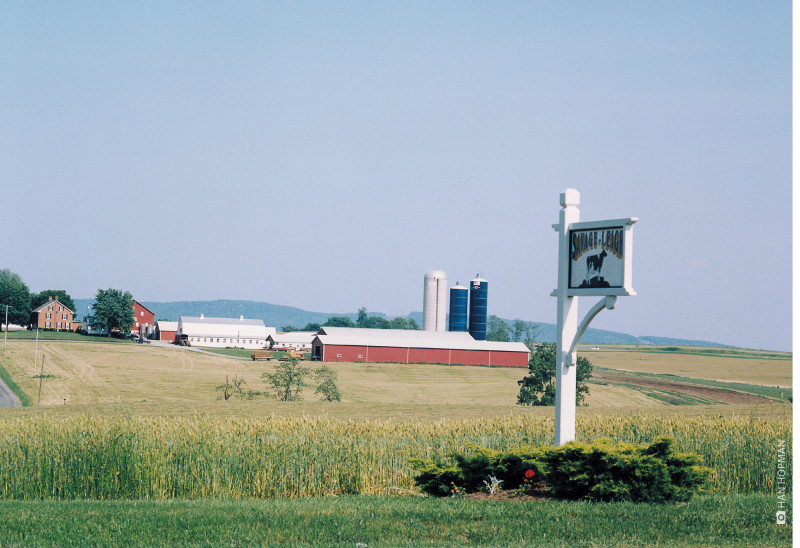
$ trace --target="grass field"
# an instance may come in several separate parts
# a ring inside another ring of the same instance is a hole
[[[522,511],[526,504],[496,501],[434,501],[417,497],[407,457],[434,457],[467,450],[470,444],[499,448],[553,443],[553,408],[524,408],[514,404],[524,369],[398,364],[335,364],[342,403],[315,402],[311,386],[300,403],[264,398],[223,401],[215,388],[227,375],[245,377],[249,390],[267,390],[260,377],[275,364],[176,348],[96,341],[39,341],[39,368],[33,368],[34,341],[9,339],[6,351],[0,351],[0,366],[34,405],[0,410],[0,499],[89,499],[85,502],[4,500],[0,507],[16,517],[0,525],[0,542],[30,545],[104,544],[110,530],[150,545],[155,534],[167,544],[237,543],[262,543],[267,532],[286,544],[354,545],[352,532],[364,531],[367,545],[516,545],[548,539],[552,544],[779,545],[787,540],[792,527],[775,527],[777,446],[783,441],[791,463],[791,406],[768,392],[758,397],[762,385],[791,384],[791,358],[780,356],[683,354],[673,351],[641,353],[625,347],[584,353],[599,368],[585,407],[578,408],[577,439],[588,441],[604,435],[620,441],[646,442],[661,434],[674,437],[680,450],[698,452],[715,471],[709,493],[685,506],[629,506],[544,502]],[[32,516],[89,512],[92,518],[46,532]],[[730,381],[738,382],[750,404],[731,400]],[[337,508],[360,522],[329,521]],[[283,515],[303,515],[304,530]],[[698,375],[702,365],[713,364],[713,375]],[[399,515],[408,518],[409,526],[395,526]],[[637,523],[634,529],[619,528],[619,522]],[[763,378],[753,377],[752,366],[761,368]],[[574,536],[565,526],[581,524]],[[361,523],[368,508],[370,528]],[[230,525],[206,526],[230,518]],[[35,405],[42,380],[41,405]],[[38,379],[43,358],[45,378]]]
[[[688,347],[679,348],[675,351],[666,351],[655,348],[642,347],[638,350],[632,347],[619,347],[607,346],[598,351],[581,351],[582,355],[591,361],[593,365],[600,367],[644,373],[670,374],[694,378],[789,388],[792,386],[792,355],[786,353]]]
[[[774,499],[759,495],[703,496],[683,505],[658,505],[622,503],[592,504],[569,502],[514,502],[398,497],[348,497],[261,501],[192,500],[99,502],[95,501],[0,501],[0,545],[41,546],[117,546],[123,538],[126,545],[146,546],[255,545],[357,547],[442,546],[791,546],[792,527],[775,523]]]
[[[46,378],[42,381],[41,404],[45,406],[103,405],[116,404],[149,408],[156,413],[182,407],[191,410],[199,406],[213,406],[219,396],[215,387],[236,375],[246,380],[246,389],[261,391],[267,390],[260,376],[274,366],[274,362],[259,362],[191,351],[184,348],[129,344],[106,345],[93,342],[40,341],[38,348],[38,366],[34,373],[34,342],[27,340],[9,340],[6,351],[0,353],[0,364],[21,389],[35,402],[39,397],[39,379],[33,377],[40,372],[43,360]],[[453,415],[507,412],[527,412],[515,404],[519,381],[526,373],[526,369],[426,365],[337,363],[338,381],[344,404],[369,406],[407,407],[412,414],[422,406],[452,410]],[[791,387],[791,359],[768,359],[658,353],[643,354],[633,351],[616,350],[586,353],[596,366],[610,369],[645,373],[678,375],[695,379],[719,379],[754,385]],[[629,381],[617,382],[594,383],[586,402],[591,410],[636,408],[641,409],[671,406],[667,398],[653,390],[644,390]],[[724,392],[711,392],[694,403],[730,403]],[[307,392],[307,399],[313,399],[313,385]],[[790,388],[786,388],[786,400],[790,397]]]

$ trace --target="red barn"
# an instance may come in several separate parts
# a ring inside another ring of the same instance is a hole
[[[467,332],[439,332],[433,331],[321,327],[312,344],[312,358],[324,361],[415,363],[454,364],[514,367],[528,367],[529,349],[522,343],[477,341]]]
[[[134,308],[134,323],[131,328],[131,332],[138,334],[140,331],[140,326],[144,329],[144,333],[149,335],[155,327],[155,318],[154,313],[145,307],[140,303],[134,300],[133,302]]]

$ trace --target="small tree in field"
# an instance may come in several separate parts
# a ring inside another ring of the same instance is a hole
[[[222,396],[226,401],[237,392],[241,399],[244,400],[244,392],[242,386],[247,382],[243,379],[238,377],[238,373],[231,382],[229,380],[227,374],[226,376],[225,383],[216,387],[217,390],[222,392]]]
[[[277,396],[280,401],[295,401],[301,399],[300,393],[306,385],[305,380],[311,372],[309,368],[301,366],[297,358],[292,357],[284,362],[279,362],[276,366],[274,373],[266,372],[262,374],[262,378],[266,383],[274,388]]]
[[[555,377],[556,361],[556,343],[542,343],[532,354],[528,364],[529,374],[518,382],[520,389],[517,403],[521,405],[536,406],[548,406],[555,405],[556,395]],[[578,357],[576,376],[577,380],[576,403],[580,405],[589,390],[587,382],[592,373],[593,366],[586,358]]]
[[[314,394],[320,394],[322,400],[330,402],[335,401],[341,401],[341,396],[336,383],[338,376],[335,370],[323,365],[315,372],[315,376],[320,382]]]

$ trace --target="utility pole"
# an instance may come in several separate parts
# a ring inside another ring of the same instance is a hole
[[[35,342],[35,346],[34,367],[34,374],[35,376],[38,356],[38,341],[39,329],[37,325]]]
[[[7,340],[8,324],[8,314],[9,306],[10,305],[6,304],[5,320],[4,341],[4,352],[6,349]]]
[[[41,397],[42,384],[44,373],[43,374],[44,368],[44,364],[46,356],[47,355],[43,355],[43,357],[40,375],[40,381],[38,395],[37,402],[37,406],[39,405]]]

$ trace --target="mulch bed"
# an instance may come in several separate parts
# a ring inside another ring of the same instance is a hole
[[[500,490],[493,495],[486,492],[471,493],[463,495],[463,499],[486,500],[497,500],[521,502],[539,502],[553,500],[558,500],[548,490],[544,482],[539,482],[532,485],[522,494],[515,490]]]

